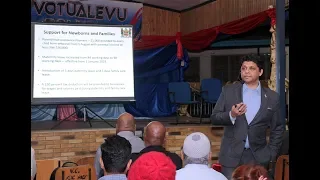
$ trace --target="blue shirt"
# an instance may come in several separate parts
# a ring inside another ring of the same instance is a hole
[[[127,178],[125,174],[110,174],[112,175],[107,175],[100,178],[97,180],[127,180]]]
[[[254,89],[250,89],[246,84],[243,84],[243,89],[242,87],[243,93],[243,103],[246,104],[247,107],[246,108],[247,110],[245,114],[248,124],[250,124],[252,120],[253,120],[260,108],[261,102],[261,88],[260,83],[259,81],[258,87]],[[249,148],[249,142],[248,137],[247,135],[245,146],[245,148]]]
[[[249,125],[256,115],[260,108],[261,102],[261,86],[259,81],[258,84],[257,88],[253,89],[251,89],[245,84],[244,83],[242,89],[243,99],[243,103],[246,104],[247,107],[246,108],[247,110],[245,114],[248,125]],[[246,138],[245,148],[249,148],[250,147],[249,144],[248,135]],[[229,113],[229,116],[233,124],[235,123],[236,118],[233,118],[231,115],[231,110]]]

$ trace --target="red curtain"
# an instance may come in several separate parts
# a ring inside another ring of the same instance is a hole
[[[134,45],[135,50],[139,50],[156,48],[165,46],[170,44],[175,41],[176,41],[177,47],[177,55],[180,60],[182,58],[183,50],[182,44],[181,41],[181,32],[177,32],[176,36],[142,36],[141,40],[140,41],[136,41]]]
[[[185,35],[181,36],[181,32],[177,32],[176,36],[142,36],[140,40],[135,42],[134,46],[135,50],[139,50],[157,48],[165,46],[170,44],[175,41],[177,45],[177,56],[179,59],[182,58],[183,52],[183,47],[188,50],[195,51],[201,50],[209,46],[216,38],[219,33],[222,33],[231,35],[240,34],[248,31],[256,27],[264,22],[269,18],[271,19],[271,25],[275,25],[276,21],[275,9],[273,8],[241,19],[224,24],[219,26],[206,29],[195,32]],[[63,106],[58,106],[58,114],[60,120],[66,117],[75,112],[74,106]],[[77,119],[76,114],[69,119],[73,120]]]
[[[74,121],[78,119],[76,112],[75,114],[75,109],[74,105],[58,105],[57,108],[57,119],[62,120],[66,119],[64,118],[70,117],[66,120],[73,121]],[[72,115],[72,116],[69,115],[73,114]]]
[[[231,35],[240,34],[248,31],[256,27],[264,22],[269,18],[269,13],[270,15],[274,13],[275,13],[274,9],[272,9],[256,14],[234,21],[215,27],[203,30],[198,31],[184,36],[182,36],[182,46],[189,50],[200,50],[205,48],[209,46],[216,38],[219,33],[222,33]]]
[[[181,57],[182,47],[186,48],[186,49],[194,51],[201,50],[209,46],[216,38],[219,33],[222,33],[231,35],[240,34],[248,31],[256,27],[264,22],[269,18],[271,18],[271,25],[275,24],[275,9],[273,8],[247,17],[218,26],[207,29],[202,30],[185,35],[181,36],[179,31],[176,36],[142,36],[141,40],[135,43],[135,49],[137,50],[155,48],[167,45],[173,43],[175,40],[178,46],[177,53],[178,57]]]

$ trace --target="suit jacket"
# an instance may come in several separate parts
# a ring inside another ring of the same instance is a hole
[[[256,161],[262,164],[267,164],[271,161],[275,160],[282,142],[282,136],[285,129],[285,121],[280,119],[279,100],[278,94],[268,88],[261,87],[261,105],[259,111],[249,125],[244,114],[237,117],[234,124],[231,122],[229,114],[233,105],[243,102],[242,93],[242,83],[238,83],[227,85],[223,88],[219,98],[215,106],[212,114],[210,118],[213,125],[220,125],[224,126],[224,133],[221,144],[219,157],[219,161],[223,166],[230,167],[235,167],[239,164],[245,145],[247,134],[249,140],[249,144]],[[269,143],[267,143],[266,136],[266,132],[269,127],[270,129],[270,134]]]
[[[285,130],[282,140],[282,146],[280,148],[278,156],[284,155],[288,155],[289,153],[289,130],[287,130],[286,132]]]

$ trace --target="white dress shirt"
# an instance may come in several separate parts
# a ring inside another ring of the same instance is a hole
[[[176,180],[227,180],[227,178],[222,174],[213,169],[208,167],[208,165],[196,164],[188,164],[183,168],[179,170],[176,171]]]

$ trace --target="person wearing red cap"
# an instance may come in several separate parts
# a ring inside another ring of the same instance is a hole
[[[185,138],[181,154],[185,167],[181,169],[176,172],[176,180],[194,180],[198,179],[205,180],[228,180],[224,175],[209,167],[209,161],[211,158],[211,143],[207,136],[200,132],[194,132],[189,135]]]
[[[128,180],[175,180],[176,171],[176,167],[175,165],[170,158],[163,153],[154,151],[153,151],[142,154],[134,163],[133,163],[129,171],[128,176]]]

